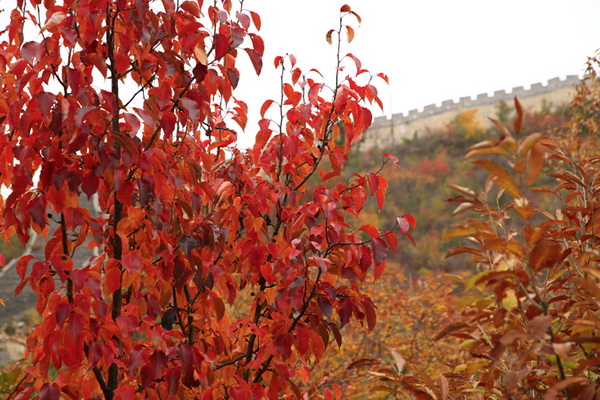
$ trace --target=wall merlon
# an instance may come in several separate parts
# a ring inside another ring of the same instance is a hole
[[[527,90],[522,86],[520,86],[512,89],[511,94],[511,98],[516,97],[514,96],[521,97],[527,94]]]

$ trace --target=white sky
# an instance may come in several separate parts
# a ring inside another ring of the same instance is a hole
[[[239,97],[249,104],[251,114],[257,114],[263,99],[270,98],[278,99],[277,75],[273,74],[272,58],[278,54],[292,53],[297,57],[300,66],[307,69],[315,67],[323,72],[331,70],[335,56],[333,47],[326,43],[325,34],[329,29],[337,27],[340,6],[348,3],[362,18],[362,25],[356,32],[355,40],[342,52],[351,52],[360,58],[364,67],[373,72],[384,72],[390,77],[390,86],[378,84],[386,114],[403,112],[446,100],[546,81],[551,78],[583,73],[586,60],[600,49],[600,0],[345,0],[244,0],[244,7],[259,13],[262,19],[261,34],[266,43],[265,66],[261,80],[253,79],[251,65],[240,61],[239,67],[243,68]],[[247,130],[248,137],[256,130],[251,126]],[[375,117],[384,114],[377,109],[373,109]],[[347,19],[356,28],[356,22]]]
[[[374,73],[383,72],[390,77],[390,86],[376,82],[386,110],[372,109],[375,116],[403,112],[446,100],[546,81],[551,78],[583,73],[588,56],[594,55],[600,47],[600,0],[336,0],[244,0],[244,8],[260,13],[262,20],[261,35],[265,41],[266,51],[262,76],[258,79],[244,52],[240,52],[241,79],[237,97],[248,103],[250,120],[245,134],[239,135],[241,147],[251,146],[257,127],[259,110],[264,99],[279,99],[279,78],[271,62],[276,55],[295,54],[302,69],[316,68],[331,78],[335,59],[335,49],[326,43],[325,34],[329,29],[337,27],[340,7],[347,2],[362,18],[362,25],[356,31],[355,40],[342,50],[343,54],[351,52],[362,60],[363,66]],[[9,10],[16,5],[16,0],[0,0],[0,9]],[[0,17],[3,27],[9,14],[4,11]],[[357,22],[348,17],[347,22],[357,29]]]

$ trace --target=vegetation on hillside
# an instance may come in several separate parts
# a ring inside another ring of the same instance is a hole
[[[411,323],[395,325],[395,334],[366,349],[365,354],[379,354],[375,359],[364,360],[362,382],[372,382],[371,388],[385,398],[389,395],[399,399],[596,399],[600,397],[598,302],[600,298],[600,160],[598,104],[600,93],[597,77],[598,60],[592,58],[588,71],[589,75],[578,88],[568,113],[527,114],[516,101],[516,112],[510,128],[497,121],[495,131],[487,131],[485,140],[464,147],[465,161],[454,168],[475,179],[460,180],[458,176],[446,178],[454,192],[450,200],[456,216],[444,236],[452,242],[464,238],[450,249],[448,256],[466,255],[463,265],[441,266],[433,281],[442,284],[452,278],[455,288],[448,308],[448,297],[441,296],[425,307],[424,312],[443,309],[442,315],[453,316],[437,326],[437,333],[428,337],[424,349],[435,354],[440,349],[451,354],[433,371],[409,363],[410,352],[396,350],[406,344],[403,333],[412,329]],[[391,310],[391,319],[418,313],[417,301],[412,308]],[[408,296],[402,303],[409,304],[411,298],[419,299],[423,295],[397,291],[398,296]],[[397,303],[397,297],[382,296],[380,305],[385,309],[388,302]],[[377,347],[388,349],[387,357],[373,351]],[[379,398],[362,393],[353,398]],[[425,213],[416,212],[421,221],[428,217]],[[414,281],[428,280],[431,275],[426,275]],[[438,272],[445,269],[453,273],[444,275]],[[433,219],[450,217],[434,214]]]

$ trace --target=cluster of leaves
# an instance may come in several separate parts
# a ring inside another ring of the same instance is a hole
[[[393,152],[401,162],[401,168],[387,169],[380,172],[389,183],[386,206],[380,213],[373,202],[367,202],[365,209],[360,218],[360,224],[369,221],[377,221],[381,224],[409,210],[419,222],[414,236],[418,238],[415,246],[403,246],[391,259],[416,274],[422,267],[436,272],[441,270],[454,272],[465,271],[469,258],[459,256],[446,259],[445,254],[454,246],[459,244],[459,238],[451,238],[444,240],[445,235],[455,221],[451,207],[445,200],[453,195],[453,190],[446,184],[451,182],[470,187],[476,191],[484,189],[486,178],[486,172],[478,167],[461,161],[467,149],[478,142],[483,137],[496,137],[500,132],[496,125],[486,126],[474,110],[467,110],[460,113],[443,127],[433,128],[425,136],[406,139],[396,147],[383,150]],[[564,107],[548,105],[538,111],[524,110],[524,129],[536,131],[548,131],[552,136],[564,124],[566,116]],[[364,171],[376,169],[377,153],[383,149],[371,149],[366,151],[370,158],[355,150],[350,157],[349,164],[352,168]],[[503,114],[512,114],[513,107],[506,106],[497,108],[497,118],[506,118]],[[535,199],[543,202],[544,207],[553,207],[557,202],[550,199],[538,198]],[[541,175],[540,182],[546,183],[549,179]]]
[[[435,274],[430,272],[412,276],[396,263],[389,263],[382,279],[367,285],[366,292],[371,295],[378,309],[378,320],[376,334],[369,334],[354,322],[344,329],[344,342],[339,352],[328,352],[318,369],[328,372],[330,380],[344,388],[344,397],[350,399],[366,399],[385,398],[396,389],[386,383],[374,384],[385,370],[392,370],[408,376],[419,375],[435,376],[451,371],[447,365],[454,359],[454,347],[447,343],[435,342],[434,338],[441,328],[448,323],[457,322],[458,315],[456,311],[458,298],[452,293],[456,288],[450,279],[441,279]],[[392,360],[392,367],[387,361]]]
[[[496,121],[502,134],[499,139],[484,141],[468,149],[466,157],[489,174],[484,189],[478,193],[464,186],[452,185],[460,194],[450,200],[459,204],[454,213],[473,212],[477,216],[455,227],[445,237],[467,237],[470,245],[453,248],[448,255],[467,254],[479,273],[462,281],[465,289],[461,322],[449,325],[438,334],[437,339],[449,335],[460,340],[462,355],[458,355],[451,372],[440,375],[436,383],[424,375],[409,380],[401,374],[388,373],[381,381],[395,381],[398,392],[417,399],[475,398],[480,399],[531,399],[597,399],[600,395],[598,304],[600,297],[600,154],[596,145],[598,132],[590,132],[590,141],[586,142],[571,129],[562,137],[548,137],[540,133],[525,134],[522,129],[524,115],[519,102],[515,100],[516,115],[513,132]],[[539,199],[552,196],[559,205],[556,209],[540,209]],[[546,165],[554,184],[540,186],[540,176]],[[572,107],[578,108],[596,92],[588,92],[587,96],[575,98]],[[577,110],[571,120],[580,121]]]
[[[341,57],[342,36],[352,39],[355,31],[344,21],[349,17],[361,18],[347,6],[342,6],[338,29],[328,32],[327,39],[337,38],[337,66],[335,84],[327,87],[316,70],[304,74],[293,56],[277,57],[274,64],[281,72],[281,98],[263,103],[255,147],[246,151],[237,150],[235,123],[245,129],[247,104],[233,96],[241,74],[236,65],[238,54],[246,54],[259,74],[265,45],[259,35],[260,16],[243,8],[234,9],[230,0],[212,2],[163,0],[161,6],[146,0],[17,1],[0,47],[0,183],[12,191],[6,200],[0,200],[0,233],[5,240],[16,234],[24,244],[31,229],[48,238],[43,259],[23,256],[16,267],[22,281],[16,292],[29,284],[38,296],[37,309],[44,319],[29,336],[22,375],[7,397],[53,399],[65,398],[149,399],[277,398],[290,395],[339,399],[341,389],[312,380],[309,363],[320,360],[330,341],[341,342],[340,329],[352,319],[364,320],[371,330],[376,320],[374,303],[358,286],[373,267],[377,278],[383,271],[388,250],[398,248],[397,232],[408,236],[410,216],[398,218],[394,227],[382,231],[370,223],[353,230],[344,219],[359,215],[369,195],[382,207],[388,182],[376,173],[357,174],[338,180],[350,150],[373,120],[365,103],[380,103],[371,76],[352,53]],[[95,218],[79,203],[80,196],[97,197],[101,215]],[[85,247],[98,252],[81,266],[73,264],[73,256]],[[308,180],[318,181],[307,190]],[[40,34],[28,39],[28,31]]]

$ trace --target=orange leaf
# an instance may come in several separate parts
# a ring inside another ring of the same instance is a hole
[[[347,40],[349,43],[353,40],[354,36],[354,30],[350,26],[346,26],[347,32]]]
[[[537,243],[531,251],[529,258],[531,267],[536,271],[547,268],[549,268],[556,264],[560,259],[563,251],[562,247],[559,243],[544,239]]]
[[[436,341],[459,329],[469,326],[467,324],[463,323],[455,323],[457,324],[452,324],[448,326],[447,326],[443,329],[435,336],[433,340]]]
[[[537,143],[544,138],[544,135],[540,133],[534,133],[522,138],[519,142],[518,147],[518,151],[519,155],[523,156],[527,155],[528,151]]]
[[[544,165],[544,151],[542,146],[536,143],[531,150],[528,157],[528,167],[525,182],[528,186],[533,184],[537,179],[541,173]]]
[[[360,231],[361,230],[366,233],[372,238],[378,237],[379,235],[379,229],[374,226],[369,224],[365,224],[360,227]]]
[[[259,30],[261,29],[261,19],[259,15],[255,12],[250,11],[251,17],[254,24],[258,31]]]
[[[517,115],[514,122],[514,129],[517,135],[521,134],[521,130],[523,125],[523,110],[521,105],[517,97],[515,96],[514,100],[515,104],[515,107]]]
[[[493,161],[489,160],[477,160],[471,162],[478,166],[479,166],[487,171],[495,177],[494,182],[505,189],[512,195],[516,198],[520,198],[521,196],[520,192],[517,186],[513,177],[502,167]]]
[[[329,44],[331,45],[332,43],[332,35],[334,31],[334,29],[330,29],[327,33],[326,35],[326,39]]]
[[[443,374],[440,374],[439,379],[439,384],[441,392],[441,396],[442,400],[446,400],[448,398],[449,392],[449,387],[447,379]]]
[[[261,119],[262,117],[264,120],[264,116],[269,107],[274,103],[274,100],[268,99],[263,104],[260,110]]]

